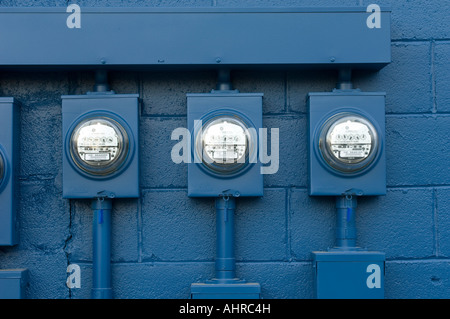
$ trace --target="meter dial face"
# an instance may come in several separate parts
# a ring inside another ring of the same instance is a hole
[[[71,156],[79,168],[88,173],[95,175],[108,175],[116,171],[123,163],[127,156],[129,149],[128,137],[124,128],[118,123],[110,118],[102,117],[97,117],[84,120],[77,125],[73,131],[71,139]]]
[[[229,116],[220,116],[210,120],[203,125],[201,133],[196,137],[196,145],[198,154],[202,154],[203,164],[212,170],[222,174],[233,173],[242,168],[247,163],[249,148],[249,143],[252,143],[247,127],[244,122],[237,118]]]
[[[325,161],[333,168],[342,172],[355,172],[361,170],[369,165],[374,159],[378,150],[378,136],[376,130],[369,120],[359,115],[346,113],[348,114],[338,114],[326,122],[322,129],[319,141],[319,148]]]

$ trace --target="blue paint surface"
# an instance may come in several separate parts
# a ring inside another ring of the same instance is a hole
[[[384,252],[386,257],[385,298],[450,298],[450,168],[449,62],[450,52],[449,3],[444,1],[377,1],[380,6],[390,5],[392,10],[391,32],[392,63],[377,72],[354,71],[354,86],[364,91],[386,91],[386,195],[360,198],[356,210],[357,244],[368,249]],[[115,298],[188,298],[191,284],[208,280],[214,275],[215,241],[215,222],[214,201],[187,197],[187,164],[173,164],[170,154],[174,142],[170,138],[173,129],[187,126],[186,109],[186,93],[207,93],[216,86],[216,73],[209,70],[160,72],[131,71],[121,70],[110,73],[110,86],[119,94],[140,94],[140,199],[114,199],[112,213],[112,286]],[[244,93],[263,92],[263,128],[280,128],[280,168],[276,174],[264,176],[264,196],[260,198],[238,198],[236,209],[236,273],[241,278],[260,283],[262,298],[314,298],[311,251],[322,251],[334,245],[335,220],[334,197],[312,198],[307,193],[307,119],[306,98],[307,92],[328,92],[335,88],[338,74],[330,70],[274,70],[236,70],[232,72],[233,87]],[[61,95],[84,94],[92,89],[94,77],[89,71],[26,72],[1,71],[0,96],[12,97],[21,102],[21,122],[18,209],[19,244],[13,247],[2,247],[0,253],[0,269],[27,268],[29,272],[28,298],[89,298],[92,285],[92,213],[89,200],[62,199],[62,128]],[[157,1],[162,6],[228,6],[235,7],[260,6],[367,6],[370,2],[357,0],[285,1],[200,0],[182,1]],[[81,288],[66,288],[68,264],[78,264],[81,268]],[[79,5],[102,6],[111,3],[124,6],[149,5],[146,1],[79,1]],[[55,5],[56,1],[2,1],[1,6]],[[65,6],[67,1],[59,1],[57,5]]]

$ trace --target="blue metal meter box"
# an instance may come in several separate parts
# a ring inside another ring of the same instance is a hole
[[[13,98],[0,98],[0,245],[9,246],[17,244],[16,213],[17,208],[16,199],[16,179],[19,160],[19,106]]]
[[[188,197],[217,197],[224,194],[235,196],[263,196],[263,177],[260,170],[261,165],[258,159],[258,148],[259,144],[258,137],[259,130],[262,126],[262,100],[263,94],[257,93],[222,93],[220,91],[206,94],[187,94],[187,111],[188,129],[191,135],[191,160],[188,166]]]
[[[384,141],[385,137],[385,93],[377,92],[373,93],[361,92],[357,90],[334,90],[333,92],[321,93],[309,93],[307,102],[309,110],[309,188],[310,195],[384,195],[386,191],[386,170]]]
[[[135,198],[139,197],[138,115],[138,95],[128,94],[93,93],[85,95],[68,95],[62,96],[63,138],[63,198],[93,198],[102,197]]]
[[[360,250],[353,252],[346,251],[344,252],[337,251],[317,252],[313,252],[313,260],[315,287],[315,297],[319,299],[384,299],[384,284],[385,254],[380,252],[372,252]]]
[[[0,299],[24,299],[26,296],[26,287],[28,283],[29,277],[29,273],[28,269],[7,269],[3,270],[0,270]]]
[[[243,283],[226,284],[228,283],[195,283],[191,285],[191,299],[260,299],[261,288],[259,284],[253,283],[241,282]]]
[[[272,5],[268,8],[179,7],[175,8],[143,7],[114,8],[110,7],[94,8],[83,6],[83,26],[75,31],[62,25],[68,17],[65,7],[45,8],[34,7],[18,8],[0,8],[0,36],[2,40],[2,49],[0,53],[0,65],[14,66],[27,65],[76,65],[80,66],[105,65],[133,67],[152,66],[156,67],[177,66],[234,65],[241,67],[260,65],[307,65],[354,65],[359,67],[380,69],[391,61],[390,44],[390,8],[381,8],[380,15],[384,26],[375,30],[367,27],[366,20],[370,15],[364,7],[325,8],[321,7],[285,8]],[[146,41],[137,41],[141,34]],[[80,51],[84,46],[89,49]]]

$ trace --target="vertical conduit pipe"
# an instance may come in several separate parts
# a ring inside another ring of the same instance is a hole
[[[336,249],[350,250],[356,248],[356,232],[355,215],[355,211],[357,204],[356,197],[351,195],[347,195],[343,196],[336,197],[337,220],[336,243]]]
[[[97,70],[95,73],[95,79],[94,92],[106,92],[110,91],[110,87],[108,83],[108,75],[107,70]]]
[[[342,90],[352,90],[353,88],[353,84],[351,79],[352,77],[352,70],[349,68],[343,68],[339,70],[338,77],[337,89]]]
[[[107,198],[97,198],[92,201],[93,219],[93,285],[91,291],[91,297],[94,299],[112,299],[111,276],[111,222],[112,200]]]
[[[220,198],[216,199],[215,203],[216,213],[216,232],[217,237],[216,258],[215,268],[216,272],[216,280],[225,283],[231,280],[236,280],[234,250],[234,216],[236,204],[235,202],[235,198],[231,196],[225,196]]]
[[[96,299],[112,299],[111,276],[111,222],[112,200],[113,194],[102,195],[102,192],[98,192],[98,197],[93,199],[91,205],[93,212],[92,230],[93,238],[93,272],[91,294],[91,298]],[[95,70],[95,84],[93,88],[93,93],[114,93],[110,88],[108,82],[108,74],[107,70]]]
[[[232,90],[231,77],[231,73],[229,69],[220,69],[218,72],[218,76],[216,90],[221,91],[228,91]]]

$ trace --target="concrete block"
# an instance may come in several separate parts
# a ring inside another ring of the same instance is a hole
[[[450,42],[436,42],[435,47],[435,63],[434,67],[436,88],[436,106],[437,112],[450,112],[450,92],[448,88],[450,87]]]
[[[215,237],[215,216],[214,199],[192,198],[187,198],[187,190],[172,190],[152,190],[144,191],[142,195],[142,255],[144,261],[173,261],[196,260],[214,260],[216,240]]]
[[[141,178],[140,182],[142,187],[187,187],[187,164],[183,163],[177,164],[172,161],[171,154],[171,150],[178,140],[171,141],[172,131],[178,127],[187,128],[186,118],[152,118],[142,117],[140,128],[140,152],[141,156],[140,161]]]
[[[51,179],[47,180],[20,181],[20,194],[18,222],[20,227],[19,236],[19,241],[21,249],[49,253],[63,248],[70,231],[70,226],[69,203],[64,200],[60,197],[61,192],[56,189]]]
[[[365,197],[358,199],[356,211],[357,245],[361,247],[376,251],[385,252],[387,260],[395,258],[426,258],[433,255],[435,246],[433,214],[433,197],[432,190],[427,188],[407,188],[403,189],[388,189],[387,196]]]
[[[264,187],[297,186],[307,186],[307,122],[306,117],[300,116],[268,116],[263,118],[263,126],[269,131],[273,128],[279,128],[279,168],[277,172],[273,174],[264,174]]]
[[[450,286],[450,262],[447,260],[438,259],[436,260],[398,261],[386,262],[385,289],[385,297],[388,299],[448,299]]]
[[[335,245],[336,217],[335,201],[334,197],[322,196],[309,196],[307,189],[292,189],[289,193],[289,230],[290,250],[291,258],[295,260],[299,260],[303,261],[310,260],[312,251],[318,251],[327,250]]]
[[[379,91],[386,92],[386,113],[416,113],[431,112],[433,107],[432,100],[431,65],[430,46],[429,42],[391,43],[392,62],[378,72],[358,71],[353,72],[354,87],[368,92],[375,91]]]
[[[436,189],[436,201],[435,205],[437,222],[436,221],[437,238],[438,256],[450,257],[450,243],[448,239],[450,235],[450,188],[446,187]]]
[[[450,171],[448,168],[448,160],[450,157],[450,149],[447,142],[450,135],[450,116],[437,116],[425,115],[409,116],[388,116],[386,119],[386,142],[387,186],[412,185],[447,185],[450,178]]]
[[[285,100],[286,96],[285,79],[285,72],[281,71],[238,71],[232,72],[231,76],[233,88],[239,90],[240,93],[263,93],[263,114],[273,114],[285,112]]]
[[[391,18],[391,38],[395,40],[404,39],[448,39],[450,36],[450,31],[448,13],[450,10],[450,3],[446,1],[428,1],[424,0],[416,1],[403,0],[397,1],[382,0],[375,2],[381,6],[390,6],[392,11]],[[371,3],[364,1],[364,7]],[[383,21],[380,26],[383,27]]]
[[[169,115],[186,116],[187,112],[186,110],[187,104],[186,93],[208,93],[216,87],[217,75],[215,71],[194,71],[192,72],[155,72],[142,74],[142,92],[141,97],[143,101],[143,115]]]
[[[264,197],[256,198],[236,198],[235,227],[235,256],[238,261],[257,261],[286,260],[287,244],[286,230],[287,230],[285,209],[286,205],[285,189],[264,189]]]

